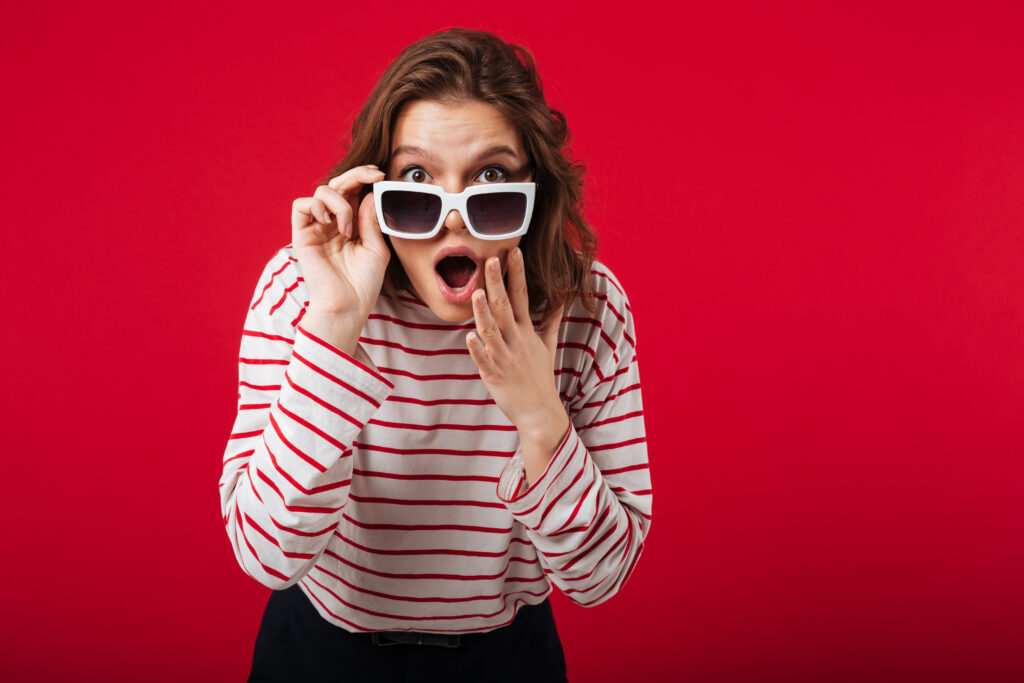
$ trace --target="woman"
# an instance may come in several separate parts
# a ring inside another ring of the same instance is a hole
[[[580,211],[581,171],[562,151],[568,133],[563,116],[547,107],[532,60],[525,51],[487,33],[451,29],[408,46],[383,75],[354,124],[350,150],[313,195],[293,202],[292,244],[271,258],[250,305],[242,340],[238,416],[228,445],[220,487],[224,520],[239,563],[253,578],[274,589],[259,630],[250,680],[515,680],[565,680],[565,662],[547,597],[553,583],[578,604],[594,605],[612,596],[631,573],[650,523],[651,497],[632,318],[626,296],[609,270],[593,259],[595,239]]]

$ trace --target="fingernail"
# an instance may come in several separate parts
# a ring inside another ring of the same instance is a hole
[[[323,215],[324,222],[326,223],[330,223],[330,216],[329,212],[325,211]]]
[[[523,255],[520,248],[516,247],[513,252],[513,254],[514,258],[518,261],[522,261],[523,257]]]
[[[352,224],[351,222],[347,222],[345,226],[344,232],[346,237],[350,239],[352,232]]]

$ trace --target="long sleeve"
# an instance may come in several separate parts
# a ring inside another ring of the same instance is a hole
[[[264,585],[279,590],[301,579],[324,551],[348,501],[352,470],[352,447],[358,433],[386,399],[394,386],[374,369],[305,331],[301,325],[305,288],[296,263],[285,249],[273,257],[262,275],[246,317],[240,350],[238,412],[224,457],[220,491],[223,520],[236,557],[243,569]]]
[[[594,271],[605,290],[599,294],[599,319],[571,314],[564,325],[559,346],[585,349],[579,357],[590,360],[579,372],[579,382],[567,405],[572,425],[543,475],[525,492],[519,493],[523,477],[522,454],[518,451],[503,470],[497,492],[515,518],[524,526],[549,579],[576,603],[591,607],[611,597],[628,578],[641,552],[651,519],[651,485],[632,315],[625,294],[607,271]]]

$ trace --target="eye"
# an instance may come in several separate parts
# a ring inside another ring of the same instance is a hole
[[[506,168],[495,165],[484,168],[477,177],[477,180],[484,183],[494,183],[504,181],[508,179],[510,174]]]
[[[401,179],[408,182],[419,183],[427,182],[430,178],[429,174],[421,167],[417,166],[411,166],[404,169],[399,175]]]

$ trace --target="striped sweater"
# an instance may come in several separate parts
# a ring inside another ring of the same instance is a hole
[[[592,606],[612,596],[632,572],[651,521],[651,489],[631,310],[622,288],[604,265],[594,263],[597,316],[575,302],[560,325],[554,375],[572,425],[543,475],[527,490],[517,431],[493,402],[465,346],[465,335],[474,322],[446,323],[410,295],[395,302],[381,295],[362,331],[359,361],[302,329],[301,319],[309,300],[296,260],[287,247],[272,257],[261,278],[247,314],[241,343],[238,414],[225,453],[220,489],[223,520],[239,565],[258,582],[277,590],[298,582],[321,616],[346,630],[485,631],[510,623],[519,605],[541,603],[555,585],[575,603]]]

